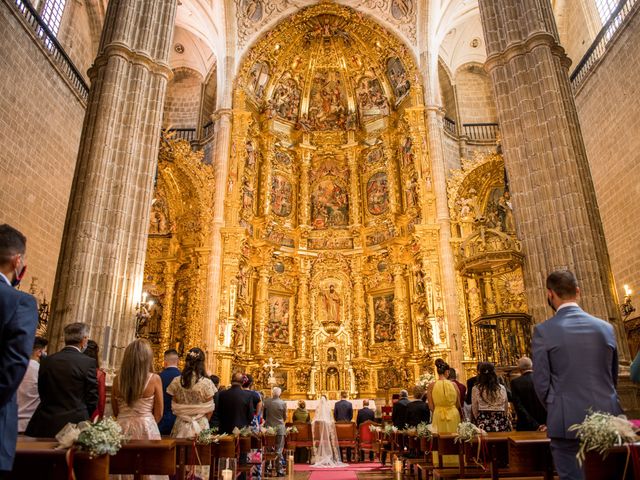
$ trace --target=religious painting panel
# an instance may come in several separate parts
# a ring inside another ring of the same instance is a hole
[[[278,165],[287,167],[291,166],[292,162],[292,159],[290,154],[281,150],[276,150],[275,153],[275,164]]]
[[[174,229],[173,226],[169,220],[168,207],[164,199],[158,196],[152,203],[150,219],[149,234],[154,235],[155,234],[162,235],[170,233]]]
[[[372,76],[363,76],[358,82],[356,89],[356,94],[361,118],[384,115],[389,115],[389,106],[381,84],[379,80]]]
[[[311,208],[312,224],[315,229],[324,229],[334,227],[344,227],[348,225],[349,219],[349,211],[347,189],[332,180],[323,180],[316,185],[311,196]]]
[[[282,176],[278,175],[274,175],[272,178],[271,193],[271,207],[274,214],[283,217],[289,216],[292,210],[293,196],[293,188],[289,180]]]
[[[268,342],[280,344],[289,344],[289,330],[291,303],[291,297],[285,295],[274,293],[270,293],[268,298],[269,314],[266,330]]]
[[[248,90],[258,99],[262,99],[267,84],[269,80],[269,65],[265,62],[256,62],[251,68],[249,74],[249,78],[247,86]]]
[[[342,238],[331,236],[332,237],[314,238],[310,238],[308,241],[308,248],[311,249],[322,250],[345,249],[352,249],[354,245],[352,238]]]
[[[385,293],[372,297],[373,326],[374,340],[375,343],[381,343],[395,341],[396,331],[394,313],[394,293]]]
[[[375,165],[376,164],[384,159],[384,154],[382,148],[377,147],[377,148],[372,149],[367,155],[366,160],[367,160],[367,164],[371,165]]]
[[[401,165],[404,169],[411,166],[414,165],[414,158],[412,141],[411,137],[407,136],[404,140],[400,149],[400,155]]]
[[[265,232],[264,238],[268,241],[275,244],[282,246],[293,248],[295,243],[294,239],[280,230],[274,227],[274,225],[270,225]]]
[[[254,23],[258,22],[262,19],[263,15],[263,0],[240,0],[241,12],[247,19]]]
[[[404,97],[410,90],[410,82],[405,68],[401,60],[397,57],[392,57],[387,60],[387,67],[386,71],[388,79],[391,85],[397,100],[398,101]]]
[[[299,86],[297,81],[292,78],[291,74],[287,72],[281,78],[273,92],[272,97],[269,103],[269,116],[277,116],[285,120],[294,122],[298,120],[298,115],[301,95]]]
[[[391,3],[390,10],[393,17],[397,20],[403,20],[414,14],[414,0],[392,0]]]
[[[405,199],[405,206],[407,210],[414,207],[418,205],[417,179],[413,176],[409,176],[405,181],[404,189]]]
[[[393,231],[389,229],[378,231],[370,233],[366,236],[366,246],[373,246],[381,244],[390,239],[394,237]]]
[[[384,172],[379,172],[369,178],[366,189],[367,193],[367,204],[369,212],[374,215],[379,215],[385,213],[389,208],[389,188],[387,174]]]
[[[347,97],[344,82],[339,71],[335,70],[329,70],[325,71],[316,71],[311,86],[308,112],[306,120],[312,130],[333,130],[346,128],[348,114],[347,105]]]

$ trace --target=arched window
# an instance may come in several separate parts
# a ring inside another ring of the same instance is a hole
[[[613,13],[620,2],[620,0],[595,0],[596,6],[601,19],[603,25],[610,19]]]
[[[42,9],[41,17],[54,35],[57,36],[61,24],[62,16],[64,11],[66,0],[46,0]]]

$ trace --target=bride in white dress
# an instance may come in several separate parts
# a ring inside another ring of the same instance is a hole
[[[335,423],[331,413],[331,406],[324,395],[320,398],[312,425],[315,463],[312,466],[317,467],[333,468],[347,466],[341,460],[337,436]]]

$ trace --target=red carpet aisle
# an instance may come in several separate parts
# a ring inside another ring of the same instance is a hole
[[[381,463],[355,463],[342,468],[315,468],[311,466],[298,464],[294,467],[296,472],[312,472],[308,480],[356,480],[390,473],[390,466],[382,467]]]

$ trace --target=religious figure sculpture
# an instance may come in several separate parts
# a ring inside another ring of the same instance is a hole
[[[339,323],[341,301],[340,296],[335,289],[334,285],[330,285],[328,291],[323,292],[323,301],[325,312],[325,320],[328,322]]]
[[[505,191],[498,201],[497,206],[498,215],[500,219],[500,223],[503,231],[507,233],[515,233],[515,224],[514,220],[510,195],[509,191]]]

